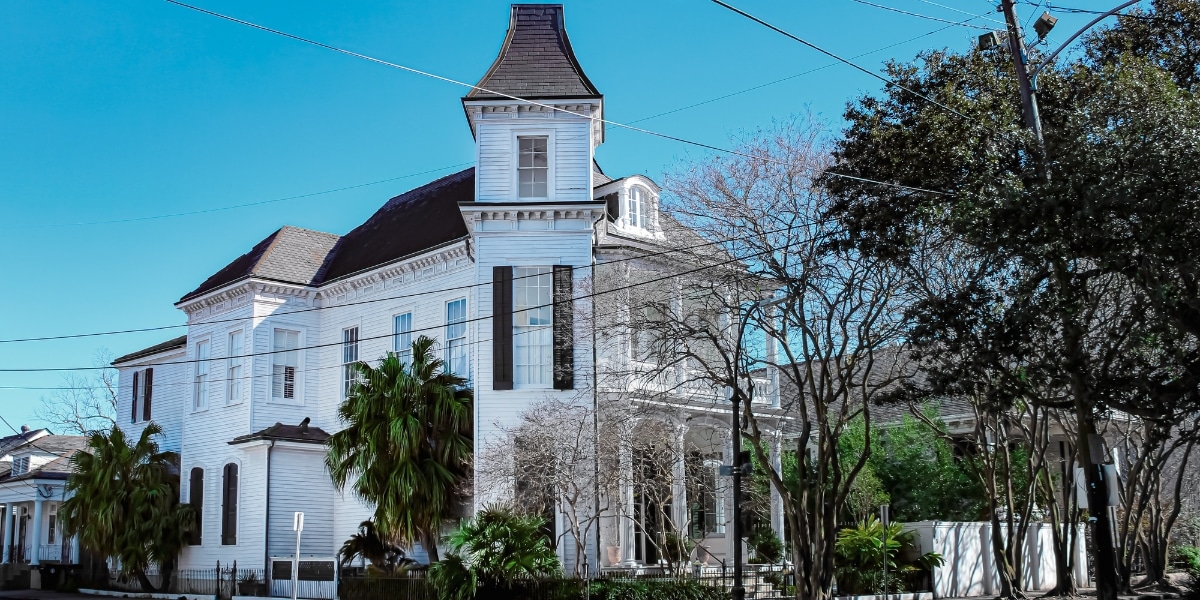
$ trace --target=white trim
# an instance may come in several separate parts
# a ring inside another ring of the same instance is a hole
[[[213,359],[213,351],[211,335],[206,333],[188,342],[192,350],[191,354],[193,361],[189,370],[191,376],[189,383],[189,413],[195,413],[204,412],[209,408],[212,394],[211,386]],[[199,393],[197,382],[201,364],[205,366],[206,370],[205,374],[206,378],[203,398]],[[202,343],[207,345],[207,358],[202,362],[200,358],[199,348]]]

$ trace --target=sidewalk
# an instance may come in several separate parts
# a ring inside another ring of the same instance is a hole
[[[47,590],[31,590],[16,590],[0,591],[0,599],[7,600],[96,600],[97,596],[77,593],[66,593]]]

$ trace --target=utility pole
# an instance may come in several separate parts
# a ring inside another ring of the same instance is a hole
[[[1036,87],[1029,72],[1028,57],[1021,29],[1020,22],[1017,17],[1014,0],[1001,0],[1001,8],[1005,16],[1008,32],[1008,46],[1014,62],[1021,93],[1023,113],[1026,126],[1034,131],[1040,147],[1044,148],[1044,142],[1036,95]]]

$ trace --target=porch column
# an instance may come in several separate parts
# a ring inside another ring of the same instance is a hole
[[[635,515],[634,500],[634,477],[632,439],[631,427],[621,431],[619,453],[620,473],[621,515],[619,530],[622,564],[629,566],[636,565],[634,546],[635,531],[633,519]]]
[[[771,528],[780,539],[784,540],[784,524],[782,498],[773,484],[770,488],[770,516]],[[770,466],[777,473],[782,474],[781,462],[782,446],[782,432],[777,431],[772,437],[770,449]]]
[[[5,564],[12,562],[12,558],[10,554],[15,523],[15,512],[13,504],[10,502],[5,507],[3,517],[3,558],[2,562]]]
[[[43,538],[42,530],[43,508],[44,503],[41,494],[41,490],[40,486],[35,486],[35,491],[33,523],[30,545],[30,565],[40,565],[40,548]]]
[[[79,541],[77,536],[73,536],[70,540],[70,564],[78,565],[80,558],[80,550]]]
[[[688,516],[686,478],[686,437],[687,427],[679,424],[675,429],[675,446],[677,454],[672,469],[672,504],[673,510],[672,518],[682,537],[687,535],[687,520]]]
[[[766,374],[769,382],[768,385],[769,389],[768,394],[771,407],[776,408],[780,407],[781,401],[781,394],[778,364],[778,355],[777,340],[772,336],[766,335]],[[777,314],[777,307],[769,305],[766,309],[766,316],[769,321],[774,322]]]

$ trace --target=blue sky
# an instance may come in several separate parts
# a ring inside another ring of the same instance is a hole
[[[466,89],[320,49],[153,0],[89,1],[5,0],[0,6],[0,329],[3,339],[182,324],[185,319],[173,302],[284,223],[340,234],[362,222],[387,199],[472,161],[472,140],[459,100]],[[832,60],[704,0],[566,0],[567,26],[575,52],[593,83],[605,94],[607,118],[710,144],[728,145],[730,137],[809,110],[836,126],[846,101],[881,88],[878,81],[841,64],[665,116],[652,116],[829,65]],[[352,2],[195,0],[201,7],[474,84],[492,62],[507,28],[508,2]],[[908,60],[926,48],[967,49],[980,30],[947,25],[846,0],[774,2],[742,0],[734,4],[834,52],[850,57],[897,44],[856,61],[876,71],[890,58]],[[85,367],[101,347],[120,355],[180,334],[179,330],[30,343],[0,343],[0,368]],[[663,172],[705,157],[705,151],[609,126],[596,158],[610,176],[639,172],[660,180]],[[14,425],[33,422],[33,410],[48,390],[3,388],[61,386],[63,373],[0,373],[0,413]],[[973,24],[999,27],[991,0],[877,0],[879,4],[956,22],[980,14]],[[416,174],[420,175],[327,194],[177,217],[147,218],[292,197]],[[1087,22],[1078,15],[1059,14],[1056,42]],[[1018,8],[1025,18],[1042,12],[1027,2]]]

